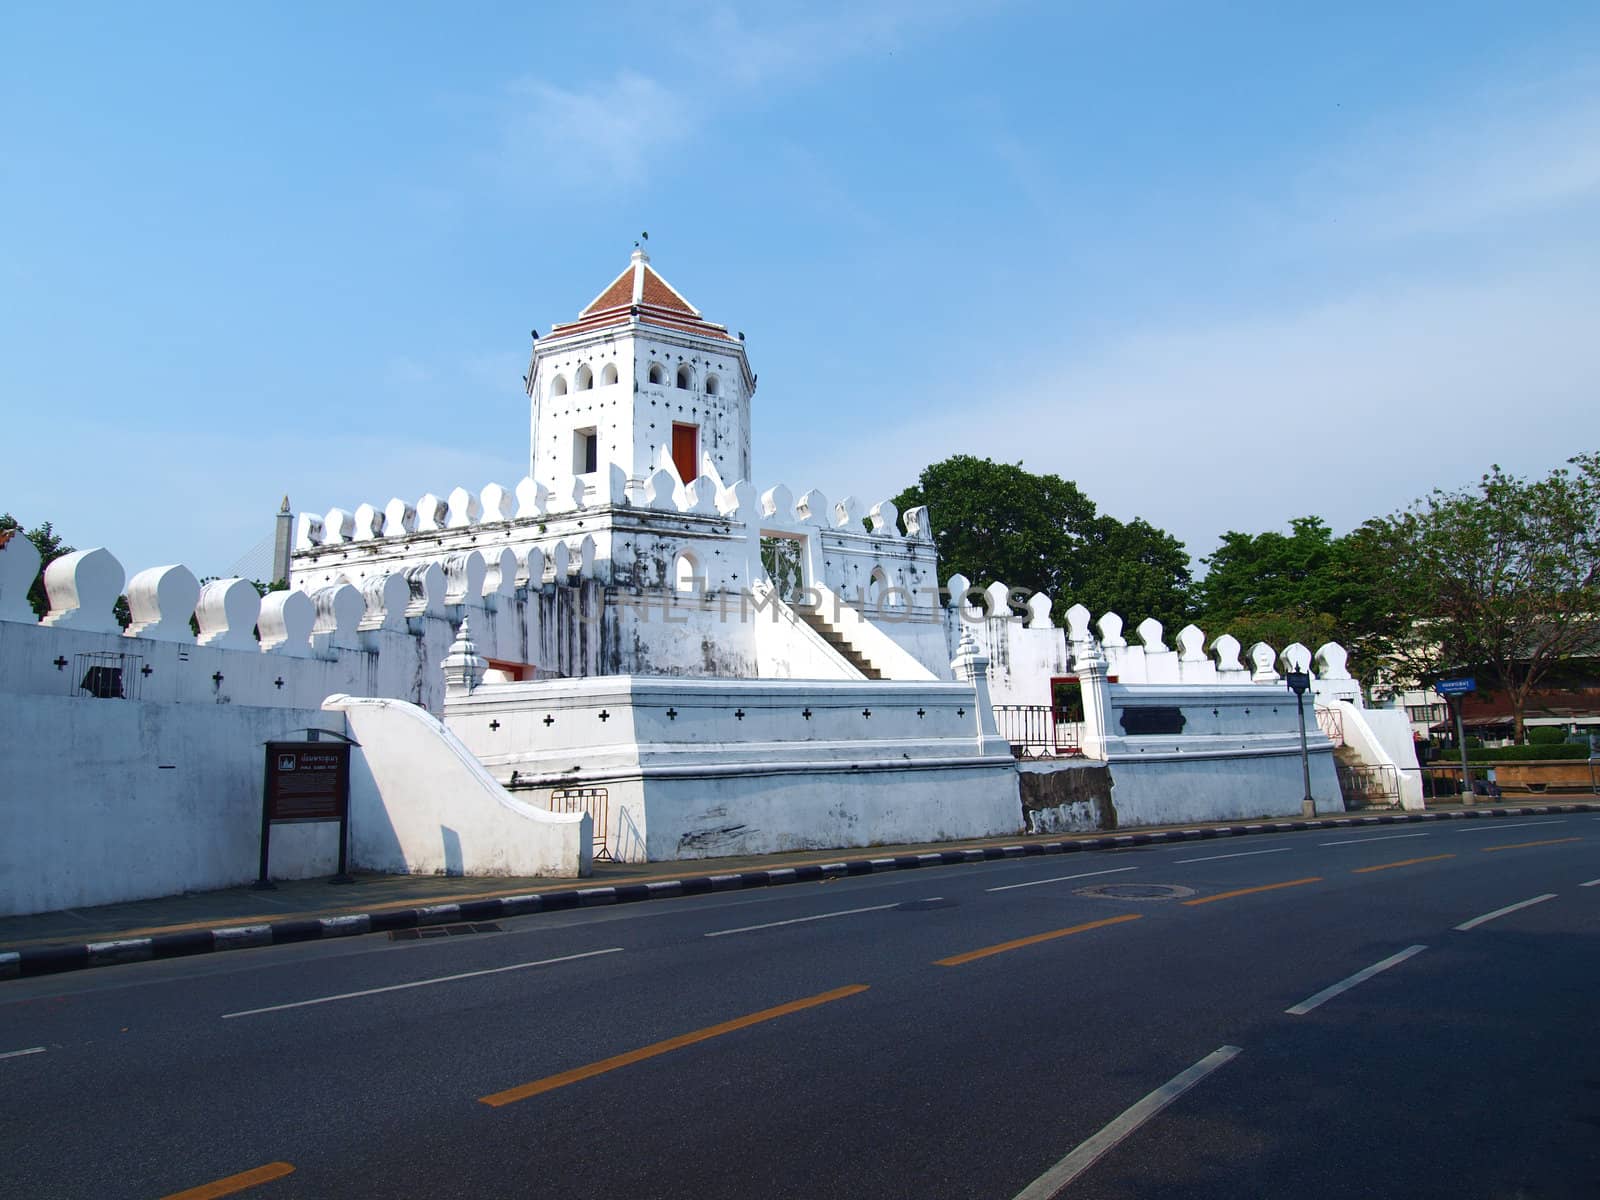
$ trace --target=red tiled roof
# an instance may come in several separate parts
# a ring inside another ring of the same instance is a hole
[[[633,320],[661,327],[732,341],[726,327],[702,319],[699,311],[658,274],[649,264],[648,256],[636,249],[630,265],[583,310],[575,321],[553,326],[550,336],[565,336],[628,323]]]

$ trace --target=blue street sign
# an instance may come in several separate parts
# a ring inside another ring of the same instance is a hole
[[[1433,689],[1441,696],[1455,696],[1462,695],[1476,691],[1476,683],[1473,677],[1437,680]]]

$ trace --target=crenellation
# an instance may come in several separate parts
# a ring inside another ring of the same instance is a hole
[[[353,540],[358,543],[373,541],[383,538],[387,522],[387,510],[376,508],[373,504],[363,502],[355,508]]]
[[[382,630],[403,631],[406,627],[406,611],[410,596],[410,586],[404,573],[387,574],[370,576],[361,583],[360,588],[365,604],[365,613],[360,622],[359,629],[364,632]]]
[[[260,650],[289,657],[306,658],[311,656],[310,638],[316,619],[315,607],[309,595],[301,590],[279,590],[261,598],[257,623],[260,635]]]
[[[869,512],[868,518],[872,534],[899,539],[903,536],[897,523],[899,515],[898,508],[892,501],[884,500],[873,506]]]
[[[323,520],[324,533],[323,544],[344,544],[354,540],[355,526],[354,514],[342,508],[334,507],[329,510]]]
[[[143,637],[160,641],[191,643],[196,639],[189,623],[199,601],[201,585],[187,566],[175,565],[148,568],[135,574],[128,583],[126,593],[132,621],[123,634],[128,637]]]
[[[407,566],[403,570],[409,593],[405,613],[406,617],[444,617],[447,582],[444,570],[436,560]]]
[[[295,548],[298,552],[313,550],[322,545],[324,538],[324,527],[322,517],[313,513],[302,512],[297,515],[296,527]]]
[[[212,580],[202,585],[194,614],[199,628],[198,645],[228,649],[255,651],[259,650],[254,631],[261,609],[261,598],[252,582],[238,578]]]
[[[452,555],[446,558],[443,565],[446,582],[444,601],[448,606],[477,601],[482,597],[487,565],[483,554],[475,549],[467,552]]]
[[[430,492],[423,495],[416,504],[416,521],[414,533],[434,533],[444,531],[448,526],[449,507],[447,501]]]
[[[465,488],[457,486],[449,493],[447,499],[447,514],[445,524],[446,529],[458,529],[477,524],[482,514],[482,506],[477,496]]]
[[[384,535],[389,538],[404,538],[416,532],[417,522],[417,506],[397,497],[391,499],[385,507]]]
[[[360,649],[359,631],[366,609],[366,598],[361,590],[348,583],[338,583],[318,589],[310,594],[314,612],[314,620],[311,629],[313,643],[319,650]]]
[[[498,483],[489,483],[482,490],[479,497],[480,507],[480,520],[484,523],[501,523],[514,519],[516,500],[515,495]]]
[[[41,558],[37,549],[26,535],[19,528],[0,541],[0,620],[34,624],[38,621],[29,596],[34,580],[38,578]]]
[[[49,611],[40,623],[46,626],[115,633],[121,632],[114,609],[123,589],[125,574],[122,564],[105,548],[94,548],[62,555],[47,565],[44,572],[44,583],[49,602]]]

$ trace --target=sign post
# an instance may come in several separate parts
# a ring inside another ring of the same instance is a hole
[[[1465,737],[1461,698],[1477,689],[1474,676],[1453,679],[1441,679],[1434,684],[1435,691],[1450,703],[1454,711],[1463,775],[1463,804],[1474,804],[1474,796]]]
[[[1302,803],[1302,814],[1308,817],[1315,817],[1315,803],[1311,791],[1306,724],[1304,710],[1304,694],[1310,688],[1311,680],[1308,672],[1292,670],[1286,674],[1286,685],[1296,695],[1303,774],[1304,792]]]
[[[338,821],[339,825],[338,867],[332,883],[352,883],[347,871],[349,796],[349,755],[351,743],[340,741],[323,742],[315,738],[318,731],[308,731],[311,741],[273,741],[265,744],[263,799],[259,875],[254,887],[259,890],[274,890],[269,874],[270,838],[272,824]]]

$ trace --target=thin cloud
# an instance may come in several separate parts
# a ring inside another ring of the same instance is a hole
[[[1535,85],[1497,90],[1456,109],[1414,113],[1391,120],[1307,167],[1298,183],[1299,208],[1306,223],[1325,230],[1337,227],[1345,238],[1389,239],[1460,234],[1600,198],[1600,81],[1594,74],[1581,74]]]

